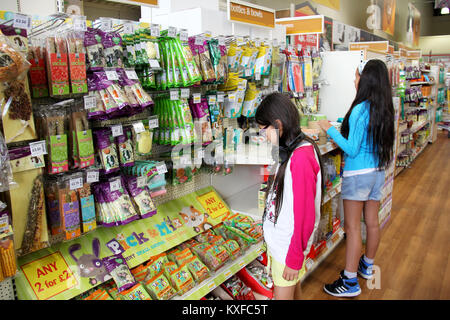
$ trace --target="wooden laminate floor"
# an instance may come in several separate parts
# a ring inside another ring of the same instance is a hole
[[[354,299],[372,300],[377,299],[401,300],[418,299],[434,300],[443,299],[450,299],[450,157],[450,142],[446,131],[438,133],[438,140],[434,143],[429,145],[424,151],[414,162],[410,168],[403,171],[394,179],[393,204],[391,217],[383,229],[381,235],[381,241],[374,263],[380,267],[380,289],[369,289],[366,280],[358,278],[362,291],[361,295]],[[323,284],[334,282],[345,265],[345,242],[344,240],[302,284],[303,294],[303,299],[337,299],[326,294],[323,290]]]

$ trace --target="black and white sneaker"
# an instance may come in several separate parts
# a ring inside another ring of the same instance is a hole
[[[343,271],[341,271],[340,276],[336,281],[331,284],[326,284],[324,287],[324,291],[329,294],[336,297],[356,297],[361,293],[361,289],[359,285],[357,277],[350,279],[345,276]]]

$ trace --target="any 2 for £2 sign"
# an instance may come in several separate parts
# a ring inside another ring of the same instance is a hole
[[[229,211],[225,204],[220,200],[215,192],[212,191],[198,197],[196,198],[207,211],[208,215],[212,217],[212,218],[216,218],[221,216],[224,214],[229,213]]]
[[[78,283],[73,273],[59,251],[51,254],[30,262],[22,266],[21,268],[25,276],[36,296],[40,300],[46,300],[60,293],[77,285]]]

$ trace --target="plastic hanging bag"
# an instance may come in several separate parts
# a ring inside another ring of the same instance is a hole
[[[2,134],[0,132],[0,192],[6,191],[14,187],[18,184],[14,181],[8,151],[8,149]]]

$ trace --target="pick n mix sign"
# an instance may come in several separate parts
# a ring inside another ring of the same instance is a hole
[[[271,9],[255,5],[254,4],[241,1],[232,0],[228,0],[228,4],[227,8],[228,14],[228,20],[232,22],[236,22],[262,27],[271,28],[275,28],[275,11]]]

